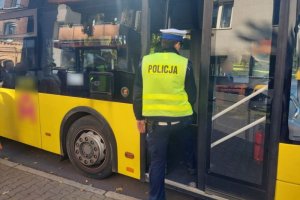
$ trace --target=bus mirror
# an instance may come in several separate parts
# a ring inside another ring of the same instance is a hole
[[[113,95],[114,87],[114,78],[113,73],[109,72],[91,72],[89,75],[89,88],[91,96],[91,97],[95,98],[106,99],[112,99]]]

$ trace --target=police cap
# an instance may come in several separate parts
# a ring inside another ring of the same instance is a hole
[[[183,39],[186,35],[189,32],[185,30],[180,30],[171,28],[169,29],[163,29],[159,30],[162,32],[162,39],[178,41],[183,41]]]

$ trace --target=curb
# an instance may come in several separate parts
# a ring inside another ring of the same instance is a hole
[[[68,179],[38,170],[28,167],[22,165],[18,163],[13,162],[0,158],[0,164],[1,164],[20,170],[36,175],[40,176],[44,178],[48,179],[64,184],[75,187],[79,189],[101,195],[117,200],[141,200],[136,198],[125,195],[110,191],[107,191],[100,189],[87,185],[82,184]]]

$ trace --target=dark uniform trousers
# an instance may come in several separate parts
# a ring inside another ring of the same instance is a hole
[[[192,122],[187,121],[174,124],[169,123],[166,125],[159,125],[159,122],[147,121],[147,140],[148,150],[150,155],[150,159],[149,178],[150,183],[149,200],[165,200],[165,188],[164,184],[165,174],[165,170],[167,159],[167,152],[170,135],[179,131],[183,131],[186,126]]]

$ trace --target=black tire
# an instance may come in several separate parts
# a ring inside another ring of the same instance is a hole
[[[78,170],[87,176],[93,178],[102,179],[107,177],[112,174],[112,148],[111,141],[109,140],[111,132],[108,125],[104,120],[102,121],[98,120],[92,116],[88,115],[78,119],[71,126],[68,131],[66,141],[66,146],[68,155],[71,162],[76,168]]]

